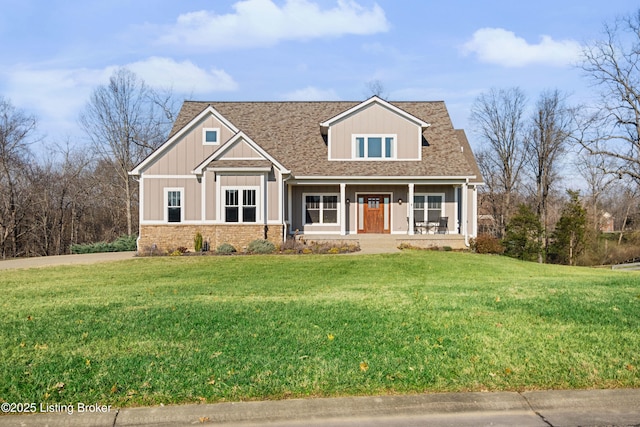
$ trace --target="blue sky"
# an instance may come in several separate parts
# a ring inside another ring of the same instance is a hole
[[[45,141],[60,142],[82,138],[76,119],[96,85],[105,84],[116,67],[126,66],[154,87],[171,87],[179,97],[198,100],[364,100],[368,95],[366,83],[375,79],[383,83],[388,100],[445,100],[456,128],[466,128],[472,143],[476,140],[467,120],[475,97],[493,87],[521,86],[533,104],[541,90],[557,88],[570,94],[572,103],[586,102],[593,90],[576,65],[581,45],[601,36],[603,23],[638,10],[637,1],[623,0],[538,1],[532,2],[496,1],[313,0],[0,0],[0,95],[10,99],[15,106],[36,115]]]

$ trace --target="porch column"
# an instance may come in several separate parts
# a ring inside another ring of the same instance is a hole
[[[289,231],[291,235],[294,230],[293,227],[294,222],[293,221],[293,205],[292,190],[292,186],[291,184],[287,184],[287,219],[289,222]]]
[[[340,233],[342,236],[346,235],[346,220],[348,213],[348,208],[346,202],[346,183],[340,183],[340,208],[341,206],[340,213]]]
[[[409,222],[408,227],[408,235],[415,235],[414,222],[414,185],[415,184],[411,183],[407,185],[409,190],[408,193],[408,198],[407,203],[409,211],[408,214]]]
[[[477,191],[477,184],[472,187],[473,194],[472,192],[472,214],[471,218],[472,222],[470,233],[473,238],[477,237],[478,230],[477,217],[478,208],[477,203],[478,192]]]
[[[461,226],[461,234],[463,234],[465,239],[465,244],[469,245],[468,244],[468,184],[466,181],[462,186],[462,202],[461,200],[462,205]]]

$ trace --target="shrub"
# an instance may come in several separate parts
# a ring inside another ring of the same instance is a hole
[[[203,237],[201,233],[199,232],[197,232],[194,238],[194,246],[195,252],[200,252],[202,251],[203,243]]]
[[[125,235],[118,237],[114,242],[102,242],[82,244],[75,244],[71,246],[71,252],[74,254],[85,254],[92,253],[111,252],[134,251],[136,250],[136,244],[137,236],[133,235],[129,236]]]
[[[262,239],[258,239],[249,243],[247,250],[248,253],[257,254],[270,254],[274,252],[276,248],[274,244],[267,240]]]
[[[483,254],[504,254],[504,248],[500,242],[500,240],[493,236],[488,234],[479,234],[476,239],[471,239],[470,243],[471,247],[476,253]]]
[[[237,252],[235,247],[228,243],[223,243],[216,249],[216,253],[222,255],[229,255],[233,253]]]

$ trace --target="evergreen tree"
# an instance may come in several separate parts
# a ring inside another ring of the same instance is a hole
[[[537,216],[528,206],[521,204],[518,209],[518,211],[507,224],[505,237],[503,241],[505,248],[505,254],[512,257],[528,261],[533,261],[537,260],[539,255],[542,251],[542,246],[540,240],[542,234],[543,228]]]
[[[585,209],[582,205],[579,199],[579,191],[568,190],[570,199],[563,209],[562,214],[556,225],[556,229],[553,235],[553,243],[551,247],[551,252],[556,261],[563,264],[576,265],[576,258],[585,248],[587,218]]]

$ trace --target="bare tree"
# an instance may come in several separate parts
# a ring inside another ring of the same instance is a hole
[[[600,220],[602,212],[602,200],[608,190],[614,182],[618,181],[618,176],[607,172],[612,169],[610,158],[599,155],[593,155],[583,151],[576,159],[576,168],[587,186],[587,193],[585,198],[588,202],[587,207],[587,211],[591,218],[594,228],[598,230],[601,222]]]
[[[492,89],[487,93],[481,94],[473,103],[470,119],[475,125],[481,139],[482,146],[479,157],[479,164],[486,183],[486,196],[496,201],[494,219],[497,223],[498,237],[504,235],[505,227],[511,215],[513,206],[513,198],[519,184],[521,172],[525,158],[524,133],[524,121],[523,116],[526,103],[526,98],[523,92],[518,88]]]
[[[559,176],[558,165],[562,155],[566,152],[571,132],[572,117],[565,103],[565,97],[557,90],[543,92],[538,99],[532,118],[529,132],[525,140],[527,159],[526,165],[535,182],[535,199],[536,213],[543,229],[539,237],[541,251],[538,255],[538,262],[543,262],[543,254],[548,246],[548,229],[549,225],[547,208],[550,191]]]
[[[591,153],[607,156],[615,160],[614,167],[609,171],[622,175],[628,175],[640,184],[640,9],[635,14],[620,18],[610,25],[605,25],[603,38],[587,46],[583,51],[582,68],[590,80],[600,89],[597,103],[592,114],[583,116],[582,126],[583,132],[578,142]]]
[[[80,117],[80,124],[92,143],[98,156],[105,162],[111,163],[117,174],[121,193],[119,197],[124,205],[128,235],[133,234],[133,208],[137,190],[128,172],[154,148],[160,144],[166,136],[170,127],[169,120],[175,116],[167,111],[171,110],[170,97],[159,96],[135,74],[125,68],[121,68],[112,75],[108,85],[99,86],[94,90],[88,103]]]
[[[382,99],[386,99],[388,96],[385,89],[383,82],[377,79],[373,80],[367,82],[366,84],[365,97],[368,98],[372,96],[376,96]]]
[[[27,194],[29,189],[27,168],[31,167],[29,160],[31,156],[29,145],[36,129],[36,118],[14,107],[10,101],[0,96],[0,254],[4,259],[8,256],[13,257],[20,255],[20,248],[19,241],[26,232],[24,222],[31,197]]]

